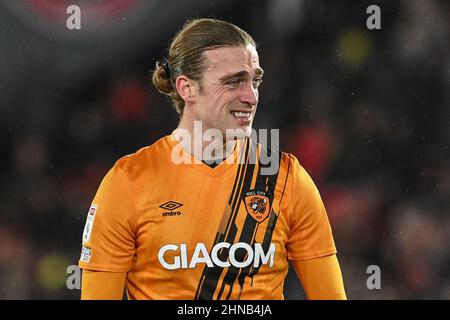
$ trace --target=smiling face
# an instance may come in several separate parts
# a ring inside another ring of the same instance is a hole
[[[219,129],[226,138],[226,129],[243,129],[244,136],[250,135],[259,97],[258,88],[262,80],[263,71],[259,65],[259,58],[255,47],[249,44],[245,47],[221,47],[205,51],[204,54],[206,67],[201,80],[201,89],[196,85],[195,95],[190,105],[186,104],[183,117],[188,116],[190,120],[202,120],[203,131],[212,128]]]

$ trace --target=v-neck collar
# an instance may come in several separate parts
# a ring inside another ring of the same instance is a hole
[[[185,149],[183,150],[189,155],[189,159],[188,163],[182,163],[179,165],[187,165],[208,175],[213,176],[219,175],[234,167],[236,168],[239,163],[243,158],[242,152],[244,151],[245,143],[248,138],[244,139],[240,139],[236,141],[234,149],[227,158],[225,158],[222,162],[218,164],[213,168],[204,162],[197,159]],[[172,134],[166,136],[165,139],[169,146],[170,151],[179,143]],[[167,159],[172,162],[171,158]]]

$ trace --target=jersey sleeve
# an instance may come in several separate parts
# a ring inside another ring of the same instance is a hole
[[[131,185],[128,177],[125,171],[116,163],[116,164],[107,174],[102,181],[89,210],[83,234],[81,256],[79,262],[79,267],[90,270],[117,272],[125,272],[131,269],[135,252],[135,234],[133,217],[135,210]]]
[[[316,258],[336,253],[336,249],[331,228],[325,208],[318,190],[310,176],[293,155],[289,155],[292,167],[291,200],[291,209],[289,237],[287,244],[288,260],[303,260]]]

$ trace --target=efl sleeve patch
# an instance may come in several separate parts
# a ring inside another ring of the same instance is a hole
[[[89,242],[91,235],[92,230],[94,222],[95,216],[97,209],[97,205],[93,204],[92,204],[88,212],[87,218],[83,233],[83,243],[85,243]]]
[[[81,261],[88,263],[89,263],[91,256],[92,249],[88,247],[84,246],[83,245],[81,253],[80,260]]]

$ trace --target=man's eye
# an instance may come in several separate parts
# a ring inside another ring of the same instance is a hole
[[[227,82],[227,84],[234,87],[238,87],[241,83],[242,81],[239,79],[233,79],[235,80],[231,80]]]
[[[256,78],[258,79],[254,79],[253,82],[253,86],[255,87],[259,87],[263,81],[263,79],[261,78]]]

